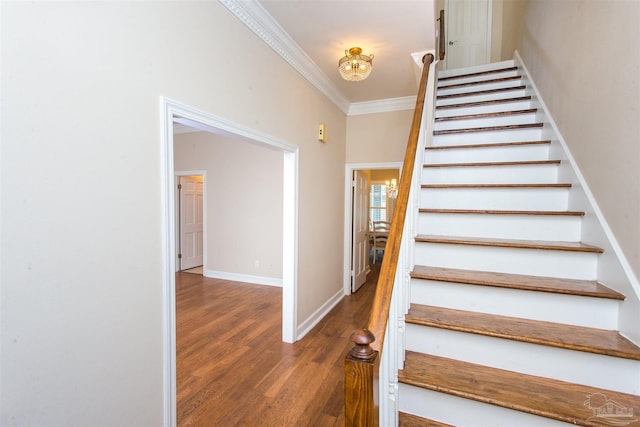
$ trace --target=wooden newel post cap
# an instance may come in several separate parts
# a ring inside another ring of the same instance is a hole
[[[429,56],[431,56],[431,58],[429,60],[430,62],[433,61],[434,57],[434,55],[430,53],[426,53],[422,58],[422,60],[423,64],[427,62]]]
[[[355,331],[351,334],[350,338],[354,345],[349,352],[349,354],[352,358],[363,361],[372,361],[375,357],[375,352],[370,345],[371,343],[375,341],[375,337],[373,333],[367,329],[360,329]]]

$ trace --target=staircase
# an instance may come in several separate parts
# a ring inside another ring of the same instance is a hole
[[[565,426],[569,424],[585,426],[640,426],[640,348],[617,332],[620,306],[626,296],[598,282],[598,261],[604,250],[581,240],[585,212],[568,210],[572,183],[562,181],[564,161],[552,155],[559,152],[558,143],[518,67],[509,61],[470,69],[446,71],[439,73],[433,141],[425,153],[416,241],[414,251],[415,266],[411,274],[411,307],[406,319],[406,348],[404,369],[399,372],[398,406],[400,426]]]

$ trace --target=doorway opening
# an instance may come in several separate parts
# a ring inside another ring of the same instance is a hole
[[[393,214],[394,199],[391,194],[386,193],[386,184],[394,179],[398,180],[400,175],[402,162],[386,162],[384,163],[369,163],[347,164],[345,174],[345,219],[344,254],[345,252],[343,286],[345,295],[349,295],[361,286],[370,270],[371,254],[371,229],[373,221],[382,219],[390,221]],[[375,192],[376,188],[383,191]],[[376,203],[372,206],[372,200]]]
[[[164,394],[165,419],[167,425],[176,425],[176,293],[175,274],[178,270],[177,255],[177,229],[176,224],[177,214],[176,173],[174,165],[174,123],[234,139],[239,142],[257,145],[279,151],[282,156],[282,279],[282,341],[290,343],[296,342],[297,318],[297,196],[298,147],[243,126],[161,96],[162,184],[162,211],[163,264],[164,374]],[[208,227],[203,219],[203,258],[206,265],[207,250],[206,237]],[[206,191],[206,174],[203,178],[203,191]],[[206,204],[202,207],[206,213]]]

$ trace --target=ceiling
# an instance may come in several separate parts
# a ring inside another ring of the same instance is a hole
[[[218,0],[233,14],[320,90],[346,112],[353,103],[416,96],[418,68],[412,56],[414,52],[420,59],[425,51],[435,51],[434,0]],[[359,82],[347,82],[340,77],[337,70],[338,61],[348,49],[356,46],[362,48],[364,54],[374,54],[372,74],[366,80]]]
[[[415,66],[411,54],[435,49],[434,13],[434,1],[425,0],[259,0],[259,2],[351,103],[416,95],[417,84],[414,70]],[[364,54],[374,53],[372,74],[363,82],[347,82],[340,77],[337,70],[338,60],[344,55],[344,51],[355,46],[361,47]]]

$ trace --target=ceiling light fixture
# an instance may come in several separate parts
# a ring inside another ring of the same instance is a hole
[[[371,72],[372,66],[373,54],[367,55],[362,55],[362,49],[358,47],[353,47],[348,50],[345,50],[345,56],[339,60],[339,72],[344,80],[357,82],[366,79]]]

